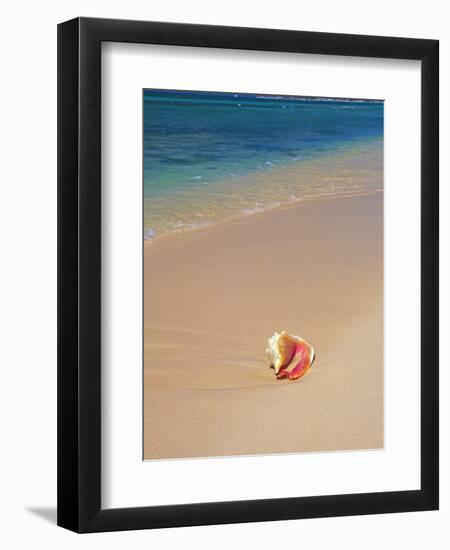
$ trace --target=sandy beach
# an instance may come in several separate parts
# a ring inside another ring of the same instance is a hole
[[[375,192],[362,196],[330,198],[283,207],[198,230],[166,235],[144,246],[144,459],[244,455],[383,448],[383,192]],[[268,365],[265,349],[268,337],[281,329],[300,335],[312,344],[316,351],[316,360],[307,374],[298,381],[277,380]]]

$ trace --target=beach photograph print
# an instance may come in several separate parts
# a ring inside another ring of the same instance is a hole
[[[144,89],[143,94],[143,386],[143,460],[149,460],[383,449],[383,189],[384,101],[379,99],[312,97],[241,93]]]

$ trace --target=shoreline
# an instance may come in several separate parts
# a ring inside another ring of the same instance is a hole
[[[171,238],[194,233],[211,230],[229,223],[237,222],[258,216],[263,216],[274,211],[281,211],[285,209],[295,208],[299,206],[343,199],[347,199],[376,195],[385,193],[383,189],[373,189],[354,193],[330,195],[323,195],[319,197],[315,197],[304,199],[300,199],[287,203],[280,204],[266,209],[249,213],[244,213],[234,218],[229,218],[217,221],[212,223],[190,228],[173,230],[144,240],[144,248],[151,246]]]
[[[383,448],[383,192],[302,202],[192,231],[168,234],[144,246],[144,460],[159,459],[372,449]],[[306,376],[296,382],[277,380],[268,365],[265,350],[267,339],[275,331],[287,330],[308,340],[316,349],[316,360]]]
[[[167,234],[186,232],[210,226],[283,207],[330,197],[351,196],[381,190],[380,168],[383,164],[383,142],[376,137],[366,142],[355,144],[350,148],[330,153],[319,157],[299,160],[208,184],[193,184],[175,192],[150,199],[144,197],[144,236],[147,232],[152,236],[144,242],[153,241]]]

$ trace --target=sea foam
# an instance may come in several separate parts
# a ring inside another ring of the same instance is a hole
[[[145,229],[144,230],[144,240],[146,241],[151,240],[156,237],[156,232],[152,229],[151,228],[147,228]]]

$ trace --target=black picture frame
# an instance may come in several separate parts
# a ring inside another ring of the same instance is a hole
[[[439,42],[434,40],[351,35],[263,29],[85,18],[77,18],[58,25],[58,520],[58,525],[77,532],[91,532],[294,519],[319,517],[418,511],[438,509],[439,478],[438,417],[438,165],[438,141],[439,135],[438,90]],[[335,55],[417,60],[421,60],[421,342],[421,383],[421,490],[259,500],[126,508],[101,510],[101,140],[101,45],[102,41]]]

